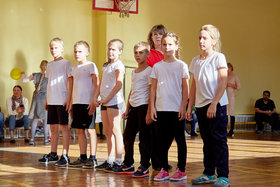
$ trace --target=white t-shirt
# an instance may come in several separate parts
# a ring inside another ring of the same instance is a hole
[[[116,61],[117,62],[107,64],[107,66],[102,68],[102,79],[100,87],[100,95],[102,99],[104,99],[109,95],[113,88],[116,84],[116,70],[118,70],[122,73],[124,74],[125,72],[125,68],[121,61],[120,60]],[[125,102],[124,101],[122,90],[121,88],[117,93],[108,103],[104,104],[104,106],[110,106],[118,104]]]
[[[151,84],[151,80],[150,76],[152,69],[149,65],[146,69],[138,73],[137,74],[134,69],[134,71],[132,71],[131,95],[130,96],[129,102],[132,107],[136,107],[141,105],[148,104],[149,100],[149,85]]]
[[[180,60],[179,60],[169,63],[162,60],[154,65],[151,75],[151,78],[156,79],[157,79],[156,100],[156,110],[159,111],[170,111],[179,112],[180,108],[182,104],[182,79],[185,78],[189,79],[189,73],[187,64]]]
[[[71,62],[65,59],[62,59],[58,61],[52,61],[47,64],[46,77],[48,78],[47,93],[47,104],[50,105],[63,105],[67,99],[68,95],[68,91],[67,87],[68,83],[67,81],[69,76],[71,76],[72,66]]]
[[[80,64],[74,67],[71,73],[73,77],[73,92],[72,94],[73,104],[90,104],[90,101],[91,103],[94,92],[94,86],[91,75],[94,74],[98,76],[98,70],[95,64],[95,63],[89,61],[83,64]]]
[[[214,98],[215,97],[219,82],[218,77],[218,69],[223,67],[227,69],[227,63],[225,57],[222,53],[216,52],[204,60],[200,60],[200,56],[198,56],[194,57],[190,66],[190,71],[194,76],[194,77],[196,84],[195,106],[197,107],[201,107],[206,106],[206,105],[211,103]],[[225,91],[219,102],[221,106],[227,105],[228,101],[226,91]]]

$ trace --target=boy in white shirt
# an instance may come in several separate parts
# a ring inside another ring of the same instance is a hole
[[[48,78],[47,93],[47,97],[45,105],[45,109],[48,110],[47,123],[50,124],[51,134],[51,153],[44,155],[42,159],[38,159],[40,163],[56,163],[56,166],[67,166],[70,161],[68,155],[69,145],[70,131],[68,127],[68,110],[70,109],[71,103],[73,80],[71,77],[72,66],[71,62],[67,60],[62,57],[63,47],[63,41],[59,38],[54,38],[49,43],[51,55],[55,58],[53,61],[48,63],[46,73],[46,77]],[[61,131],[63,136],[63,149],[61,158],[58,161],[57,149],[59,137],[59,127]],[[69,85],[69,90],[67,86],[67,85]]]
[[[76,60],[79,64],[73,68],[71,74],[73,78],[73,92],[72,97],[73,121],[71,127],[76,129],[76,131],[78,134],[78,138],[80,150],[80,157],[75,161],[68,165],[74,167],[93,168],[97,165],[96,156],[97,138],[95,128],[95,116],[96,106],[98,106],[97,98],[99,94],[98,91],[99,83],[98,70],[95,63],[91,62],[86,59],[89,54],[90,48],[87,42],[83,41],[78,41],[74,46],[74,55]],[[87,140],[85,132],[86,128],[89,135],[90,149],[90,156],[87,160]]]
[[[151,138],[150,136],[151,126],[147,125],[145,119],[150,117],[149,113],[147,113],[148,109],[149,97],[149,92],[151,81],[150,76],[152,68],[148,66],[146,62],[149,56],[150,47],[147,42],[140,42],[134,46],[134,56],[139,66],[132,72],[132,77],[131,90],[129,94],[128,99],[126,110],[123,115],[123,119],[127,119],[126,127],[123,136],[124,145],[125,149],[125,155],[123,163],[121,167],[114,170],[117,173],[124,173],[128,174],[133,173],[133,177],[143,177],[149,175],[149,170],[151,154]],[[136,172],[134,172],[134,168],[133,149],[134,144],[136,135],[139,131],[139,147],[141,158],[140,164],[141,164]]]

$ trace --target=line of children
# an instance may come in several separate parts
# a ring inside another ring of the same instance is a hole
[[[97,164],[96,155],[97,141],[97,137],[95,129],[95,109],[98,105],[97,100],[99,93],[98,94],[99,84],[98,69],[94,63],[87,60],[90,50],[88,43],[84,41],[78,41],[74,46],[74,56],[79,65],[74,67],[71,73],[73,80],[72,107],[72,117],[73,121],[71,127],[76,129],[78,136],[79,145],[80,149],[80,157],[75,161],[69,164],[69,166],[74,167],[94,168]],[[87,160],[87,140],[85,130],[87,130],[89,136],[90,150],[90,156]]]
[[[188,86],[189,72],[187,64],[180,60],[179,53],[180,47],[178,35],[171,33],[167,33],[161,39],[161,47],[164,59],[154,65],[153,69],[146,64],[149,54],[149,43],[141,42],[134,46],[134,57],[138,64],[138,68],[132,72],[132,84],[126,110],[122,117],[128,120],[123,139],[120,127],[120,121],[124,105],[122,91],[123,77],[126,70],[120,59],[123,48],[123,42],[118,39],[111,40],[108,44],[108,61],[103,65],[100,89],[98,83],[98,72],[96,66],[86,60],[89,50],[89,45],[85,42],[75,44],[75,57],[79,65],[71,72],[74,79],[73,100],[73,114],[74,118],[72,126],[78,128],[80,150],[81,154],[78,160],[69,166],[84,166],[87,160],[86,149],[86,142],[84,130],[90,124],[90,120],[83,122],[79,121],[78,116],[82,115],[86,118],[95,112],[95,107],[101,104],[101,114],[107,139],[108,157],[106,161],[99,166],[93,165],[96,169],[118,173],[133,173],[133,177],[141,177],[149,175],[149,169],[152,149],[149,143],[151,136],[151,126],[146,122],[153,120],[155,125],[156,139],[156,144],[160,154],[157,155],[160,171],[153,179],[157,181],[162,181],[167,179],[176,180],[183,180],[187,178],[185,171],[187,149],[184,132],[184,117],[191,121],[192,107],[195,104],[201,134],[204,144],[204,164],[205,170],[201,176],[192,180],[193,184],[215,183],[215,187],[229,186],[228,173],[228,159],[227,134],[226,129],[227,123],[226,106],[228,102],[226,94],[227,70],[227,65],[225,57],[220,51],[220,35],[218,29],[211,25],[204,25],[200,31],[199,36],[199,46],[202,54],[193,59],[189,71],[194,75],[190,92],[190,97],[188,97]],[[90,99],[85,103],[81,102],[76,102],[74,93],[79,91],[74,82],[83,81],[74,73],[83,71],[79,67],[89,63],[93,68],[86,68],[88,73],[84,74],[94,87],[88,89]],[[173,176],[169,178],[168,151],[175,137],[178,149],[178,160],[177,169]],[[52,54],[55,62],[69,62],[60,57],[63,48],[60,40],[54,39],[50,44]],[[140,141],[139,145],[141,157],[140,166],[134,173],[133,145],[138,131]],[[57,143],[56,138],[52,143],[52,152],[38,161],[47,162],[57,161],[58,157],[53,147],[53,143]],[[67,101],[58,103],[63,106],[51,107],[52,102],[47,101],[49,111],[65,106],[65,113],[69,108],[71,103],[68,96]],[[68,165],[69,161],[67,154],[68,150],[65,145],[60,161],[56,165]],[[57,76],[47,73],[51,85],[55,84]],[[60,109],[57,122],[50,124],[64,124],[65,121],[60,121],[62,114]],[[69,80],[72,89],[71,77],[66,70],[64,77]],[[122,164],[122,157],[123,145],[125,145],[125,158]],[[54,121],[53,112],[49,112],[48,117]],[[54,54],[56,48],[60,49],[60,55]],[[53,69],[50,61],[47,72]],[[215,168],[217,168],[218,180],[215,179]],[[100,91],[101,101],[96,103]],[[56,132],[57,128],[52,128],[52,134]],[[75,126],[76,120],[81,124]],[[151,83],[150,96],[149,98],[149,88]],[[71,90],[68,95],[72,96]],[[95,158],[90,160],[96,161]],[[186,112],[187,102],[188,107]]]

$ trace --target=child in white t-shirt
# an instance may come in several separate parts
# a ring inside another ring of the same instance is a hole
[[[80,157],[75,161],[69,164],[69,166],[76,167],[93,168],[97,165],[96,156],[97,138],[95,128],[95,116],[96,106],[98,106],[97,99],[98,95],[99,83],[98,70],[95,63],[91,62],[87,60],[90,50],[89,44],[85,41],[78,41],[74,46],[74,56],[76,60],[79,64],[73,68],[71,74],[73,78],[72,106],[72,113],[73,119],[71,127],[76,129],[78,136],[79,145],[80,149]],[[89,135],[90,151],[90,156],[87,160],[87,140],[85,132],[86,128]]]
[[[129,94],[128,99],[126,110],[123,115],[123,119],[127,119],[127,121],[123,136],[124,143],[125,147],[125,154],[123,163],[121,168],[113,170],[117,173],[133,174],[134,177],[143,177],[149,175],[149,170],[151,154],[151,126],[146,124],[146,117],[150,117],[148,112],[149,95],[151,80],[150,76],[152,68],[147,65],[147,60],[149,56],[150,47],[147,42],[140,42],[134,46],[134,56],[139,66],[132,72],[131,83],[131,89]],[[133,156],[134,152],[134,144],[136,135],[139,131],[139,149],[141,157],[140,165],[135,173],[134,171],[134,160]]]
[[[188,120],[192,120],[191,113],[192,109],[191,108],[193,104],[195,104],[200,133],[204,143],[203,151],[204,155],[204,170],[201,176],[192,180],[193,185],[194,184],[215,183],[214,186],[225,187],[229,186],[228,173],[229,173],[228,162],[227,130],[227,119],[226,106],[228,102],[226,90],[227,82],[227,63],[225,57],[220,51],[220,34],[217,28],[212,25],[204,25],[201,29],[199,35],[199,46],[202,53],[198,56],[194,57],[190,66],[190,71],[193,75],[193,78],[190,93],[189,103],[186,115]],[[215,170],[217,168],[218,180],[215,179]]]
[[[72,66],[71,62],[67,60],[62,57],[63,47],[63,41],[59,38],[54,38],[49,43],[51,55],[54,57],[54,60],[48,63],[46,71],[46,77],[48,78],[47,91],[47,97],[45,105],[45,109],[48,110],[47,119],[47,123],[50,124],[51,134],[51,153],[44,155],[42,159],[38,159],[40,163],[56,163],[57,166],[67,166],[70,162],[68,157],[69,145],[70,131],[68,127],[68,111],[71,106],[71,92],[73,84],[73,81],[70,74],[72,70]],[[62,156],[58,162],[57,149],[59,137],[59,127],[61,131],[63,136],[63,145]],[[69,84],[69,89],[67,88]]]
[[[123,138],[120,126],[121,118],[124,106],[124,100],[122,91],[123,79],[125,71],[125,67],[120,60],[120,58],[123,48],[123,42],[118,39],[114,39],[110,41],[109,40],[107,53],[108,57],[108,61],[103,66],[102,73],[102,77],[101,81],[100,90],[101,101],[99,102],[101,106],[101,113],[102,121],[106,137],[107,143],[108,155],[108,159],[102,164],[96,167],[96,169],[112,172],[113,168],[117,168],[121,166],[122,161],[123,143]]]
[[[162,170],[154,178],[154,180],[161,181],[169,178],[168,167],[168,151],[174,139],[176,140],[178,148],[178,163],[176,173],[169,179],[174,180],[182,180],[187,178],[185,173],[186,159],[186,145],[184,132],[185,120],[185,112],[188,96],[188,78],[189,80],[188,66],[183,61],[179,60],[179,38],[173,33],[168,33],[162,37],[162,50],[164,54],[164,59],[154,65],[151,75],[152,80],[151,95],[151,117],[156,123],[156,133],[157,143],[160,152],[159,157]]]

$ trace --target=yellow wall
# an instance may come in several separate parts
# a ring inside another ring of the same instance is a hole
[[[106,59],[106,44],[110,39],[119,38],[123,40],[125,44],[122,60],[126,66],[136,66],[133,57],[133,45],[142,40],[146,41],[148,32],[153,25],[162,23],[171,31],[177,33],[181,38],[182,52],[182,59],[189,65],[192,58],[199,53],[197,42],[198,32],[202,25],[210,23],[217,26],[220,30],[222,38],[223,47],[222,49],[228,60],[234,65],[235,73],[239,75],[242,85],[242,90],[237,92],[236,113],[241,114],[253,113],[254,101],[260,97],[264,88],[272,91],[272,98],[276,102],[276,106],[280,107],[279,95],[280,91],[280,85],[276,83],[278,79],[277,72],[280,68],[277,56],[279,50],[280,16],[280,0],[210,0],[139,0],[139,15],[131,14],[129,18],[120,18],[118,13],[105,12],[92,10],[92,0],[12,0],[8,1],[0,0],[0,39],[1,43],[0,48],[1,53],[0,58],[0,105],[6,112],[5,100],[12,95],[12,87],[16,84],[23,85],[24,95],[30,99],[34,88],[32,83],[24,84],[19,81],[12,80],[9,75],[10,70],[15,67],[19,67],[28,74],[39,71],[39,64],[42,59],[52,60],[48,47],[48,42],[54,37],[59,36],[64,40],[65,48],[64,56],[73,62],[73,45],[77,40],[87,40],[93,49],[88,59],[97,63],[99,70]]]

